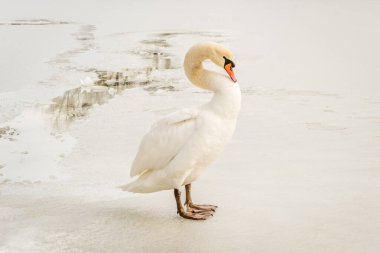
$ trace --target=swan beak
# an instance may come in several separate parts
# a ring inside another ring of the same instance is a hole
[[[224,67],[226,71],[230,77],[233,82],[237,82],[237,80],[233,71],[233,67],[232,63],[229,63],[224,66]]]

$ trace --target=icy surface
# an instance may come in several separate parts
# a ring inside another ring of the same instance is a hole
[[[378,237],[380,233],[380,87],[380,49],[380,4],[374,1],[192,1],[186,4],[169,1],[66,1],[51,3],[39,1],[1,1],[0,21],[0,252],[292,252],[362,252],[377,253],[380,249]],[[141,138],[155,120],[178,109],[206,102],[212,95],[190,85],[181,69],[185,52],[194,43],[211,40],[224,44],[235,53],[236,73],[243,95],[242,108],[235,136],[223,154],[193,186],[194,202],[217,204],[219,208],[213,218],[204,222],[184,220],[177,216],[172,192],[167,191],[144,195],[125,193],[116,187],[129,181],[129,168]]]

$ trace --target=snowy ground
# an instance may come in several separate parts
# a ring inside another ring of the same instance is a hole
[[[374,1],[191,1],[191,5],[180,5],[173,1],[137,2],[118,1],[67,1],[48,4],[42,1],[1,1],[0,26],[0,252],[292,252],[379,252],[380,214],[380,50],[380,4]],[[185,221],[176,215],[173,193],[168,191],[144,195],[122,192],[116,187],[129,181],[129,169],[141,137],[155,120],[174,110],[207,101],[211,94],[192,87],[183,75],[182,64],[184,53],[193,43],[210,40],[224,44],[236,54],[236,73],[243,95],[242,109],[235,136],[220,158],[193,187],[195,201],[219,205],[215,217],[204,222]]]

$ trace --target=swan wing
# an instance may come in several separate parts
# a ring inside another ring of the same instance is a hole
[[[143,138],[140,144],[138,152],[132,165],[130,173],[131,177],[141,175],[147,171],[152,170],[158,170],[164,168],[179,152],[189,139],[195,129],[196,124],[196,120],[199,114],[199,109],[194,108],[192,109],[185,109],[169,115],[155,123],[151,129]]]

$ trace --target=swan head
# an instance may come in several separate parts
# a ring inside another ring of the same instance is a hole
[[[230,79],[235,83],[237,82],[233,69],[235,67],[235,63],[233,61],[234,58],[232,52],[221,45],[213,42],[206,42],[197,44],[190,48],[185,57],[184,64],[184,68],[186,75],[191,82],[195,85],[201,88],[212,91],[216,91],[222,89],[225,85],[220,84],[224,82],[215,81],[220,76],[225,77],[217,73],[203,68],[203,61],[209,59],[216,65],[224,69],[227,73]],[[226,88],[230,86],[232,82],[225,82],[227,84]]]
[[[233,69],[235,67],[235,63],[233,61],[233,55],[231,51],[216,43],[209,42],[210,49],[209,53],[209,57],[212,62],[225,70],[233,82],[237,82]]]

